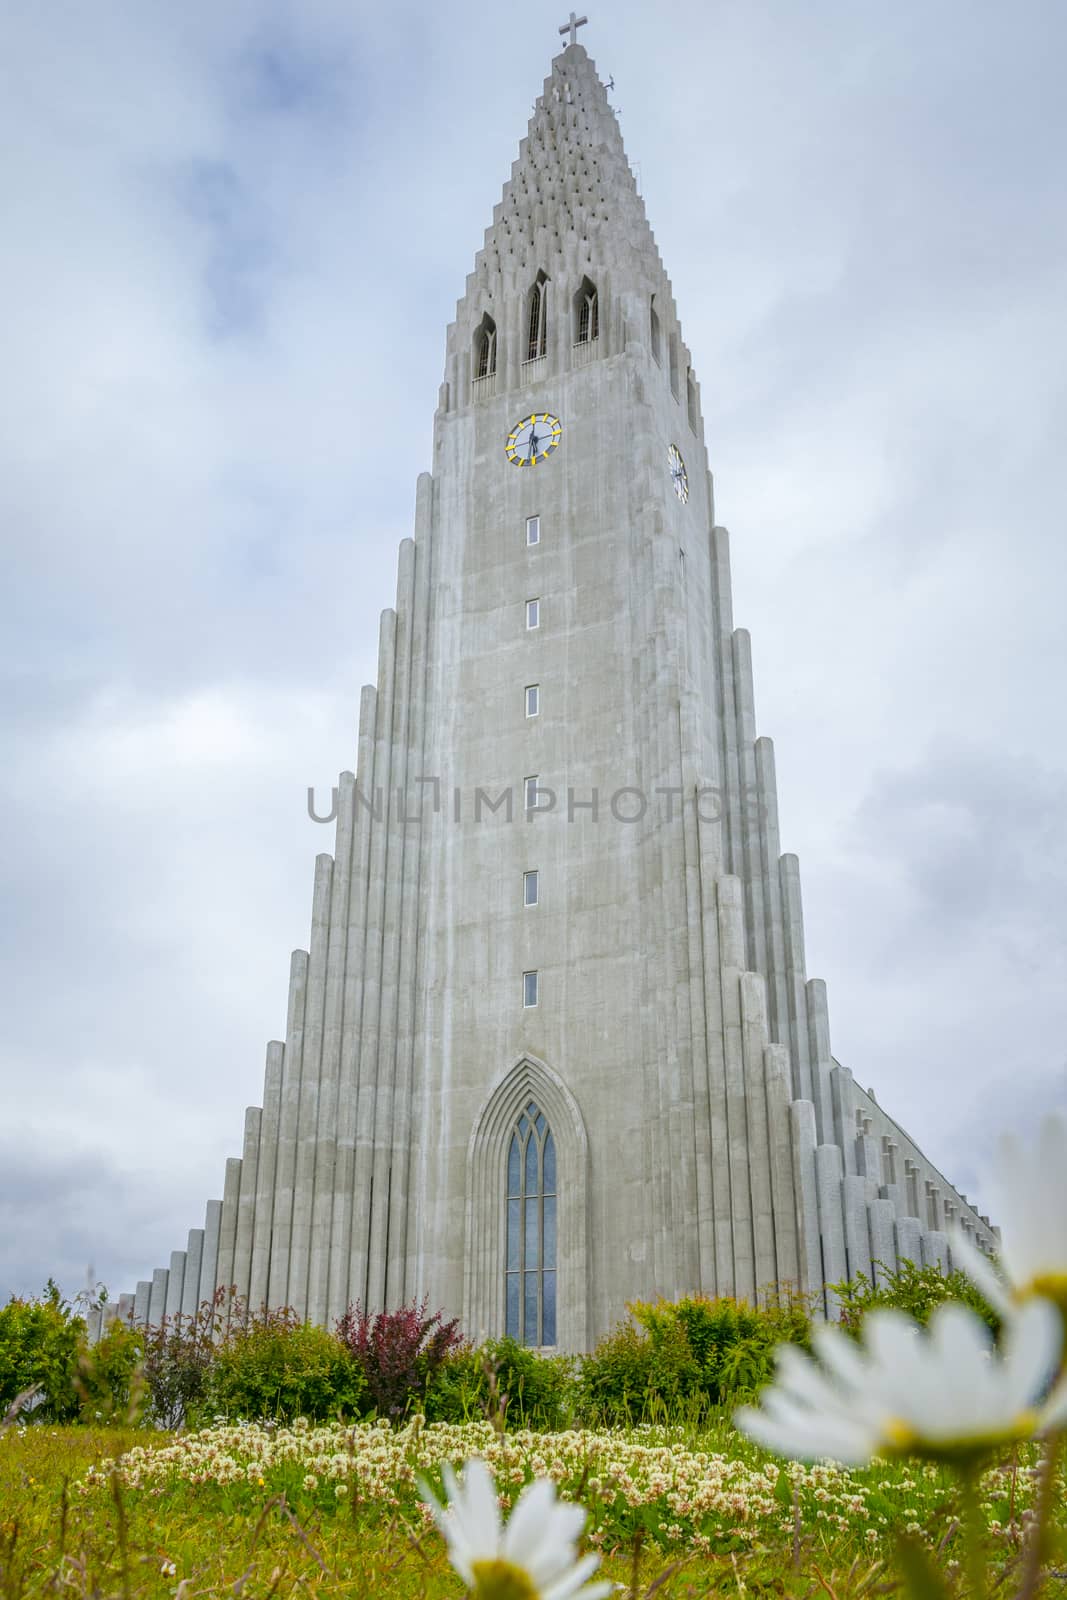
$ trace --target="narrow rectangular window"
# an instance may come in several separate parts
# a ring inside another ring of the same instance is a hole
[[[523,974],[523,1008],[532,1008],[538,1006],[538,979],[539,975],[537,971],[528,971]]]
[[[527,546],[532,546],[537,545],[540,541],[540,520],[539,515],[526,518],[526,542]]]
[[[533,598],[526,601],[526,626],[527,630],[531,630],[539,628],[540,623],[539,618],[539,598]]]
[[[524,903],[526,907],[536,906],[539,901],[539,874],[538,869],[525,871],[523,875]]]
[[[524,780],[524,810],[531,811],[537,809],[537,798],[536,794],[538,783],[538,775],[529,775]]]
[[[526,687],[525,694],[525,713],[528,719],[539,715],[539,684],[534,684]]]

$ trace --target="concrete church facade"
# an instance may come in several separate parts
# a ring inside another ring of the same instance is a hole
[[[382,614],[378,683],[362,691],[356,771],[340,775],[335,853],[316,859],[310,949],[293,954],[285,1038],[268,1044],[263,1105],[247,1111],[242,1155],[227,1162],[224,1189],[181,1251],[106,1312],[156,1322],[232,1284],[249,1305],[285,1305],[326,1324],[357,1299],[374,1310],[419,1297],[460,1317],[470,1337],[510,1333],[532,1345],[582,1351],[622,1317],[628,1299],[698,1292],[756,1297],[785,1282],[833,1302],[823,1284],[904,1260],[948,1262],[952,1222],[988,1251],[994,1232],[831,1053],[825,985],[806,976],[797,858],[780,852],[773,747],[755,731],[749,635],[733,625],[727,532],[715,523],[697,384],[665,274],[603,85],[574,34],[549,75],[448,336],[431,467],[418,481],[414,538],[401,544],[396,607]]]

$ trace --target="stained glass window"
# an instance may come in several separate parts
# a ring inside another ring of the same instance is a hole
[[[520,1112],[510,1136],[507,1160],[506,1232],[506,1335],[525,1345],[539,1347],[556,1345],[557,1293],[557,1211],[555,1142],[545,1116],[532,1099]]]

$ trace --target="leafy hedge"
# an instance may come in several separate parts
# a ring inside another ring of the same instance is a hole
[[[331,1331],[304,1323],[290,1310],[249,1315],[240,1301],[221,1292],[192,1316],[167,1319],[158,1327],[140,1330],[113,1320],[96,1346],[87,1345],[85,1322],[50,1283],[38,1299],[14,1298],[0,1309],[0,1421],[20,1393],[37,1390],[29,1416],[43,1421],[134,1421],[173,1428],[215,1419],[349,1419],[377,1415],[394,1421],[419,1410],[431,1421],[463,1422],[492,1415],[503,1426],[556,1430],[576,1425],[610,1425],[667,1420],[699,1422],[717,1408],[752,1399],[773,1375],[775,1347],[786,1341],[808,1349],[813,1325],[808,1302],[787,1293],[759,1308],[730,1298],[685,1297],[677,1302],[634,1302],[630,1319],[611,1332],[586,1357],[547,1356],[504,1338],[473,1347],[462,1343],[456,1323],[429,1313],[425,1302],[372,1316],[353,1306]],[[945,1298],[965,1300],[996,1330],[997,1318],[965,1277],[906,1263],[879,1288],[863,1278],[836,1286],[846,1329],[858,1334],[868,1310],[895,1304],[923,1323]]]

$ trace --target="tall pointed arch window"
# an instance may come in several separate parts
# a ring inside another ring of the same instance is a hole
[[[507,1157],[505,1327],[506,1335],[527,1346],[540,1347],[556,1345],[557,1211],[556,1143],[544,1115],[532,1099],[519,1114],[510,1134]]]
[[[660,319],[655,304],[655,296],[652,296],[650,303],[650,343],[652,354],[657,363],[661,363],[661,332]]]
[[[598,295],[596,287],[588,277],[584,277],[575,298],[575,329],[574,342],[579,345],[596,342],[599,332],[599,320]]]
[[[477,327],[474,337],[473,366],[474,378],[478,380],[491,376],[496,372],[497,352],[497,333],[495,321],[486,313]]]
[[[548,280],[544,271],[539,271],[528,297],[527,340],[526,360],[535,360],[545,356],[547,351],[547,304]]]

